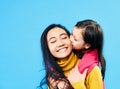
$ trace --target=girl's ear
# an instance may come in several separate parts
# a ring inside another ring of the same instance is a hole
[[[88,43],[85,44],[85,49],[88,49],[92,46]]]

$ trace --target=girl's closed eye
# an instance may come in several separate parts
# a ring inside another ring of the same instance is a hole
[[[75,38],[74,39],[75,41],[79,41]]]
[[[76,39],[74,35],[73,37],[74,41],[78,41],[77,37]]]

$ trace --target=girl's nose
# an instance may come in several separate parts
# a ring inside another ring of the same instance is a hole
[[[72,35],[70,35],[70,40],[73,41],[74,40]]]

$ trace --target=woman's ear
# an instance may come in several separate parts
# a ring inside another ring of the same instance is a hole
[[[92,46],[88,43],[85,44],[85,49],[88,49]]]

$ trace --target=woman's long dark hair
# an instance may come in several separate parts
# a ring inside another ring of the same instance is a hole
[[[98,58],[100,62],[101,66],[101,72],[104,80],[106,67],[106,62],[104,58],[102,53],[103,45],[103,34],[102,29],[98,23],[92,20],[84,20],[82,21],[77,22],[77,24],[75,25],[78,29],[79,28],[85,29],[83,33],[83,38],[85,42],[85,43],[89,43],[91,45],[90,49],[97,49],[98,51]]]
[[[46,75],[44,79],[45,79],[48,86],[50,87],[51,85],[52,89],[57,89],[57,87],[52,85],[49,80],[49,78],[51,78],[55,80],[56,81],[62,79],[60,80],[65,80],[66,82],[67,84],[68,82],[69,87],[65,89],[72,89],[70,84],[66,77],[65,76],[62,70],[56,62],[56,58],[51,54],[48,47],[47,38],[47,33],[52,29],[56,27],[61,28],[66,31],[66,32],[68,35],[69,37],[70,34],[68,30],[63,26],[59,24],[52,24],[50,25],[46,28],[42,34],[41,39],[40,43],[41,42],[42,53],[43,55],[44,64],[46,72]],[[40,83],[40,86],[41,88],[44,83],[42,80]]]

